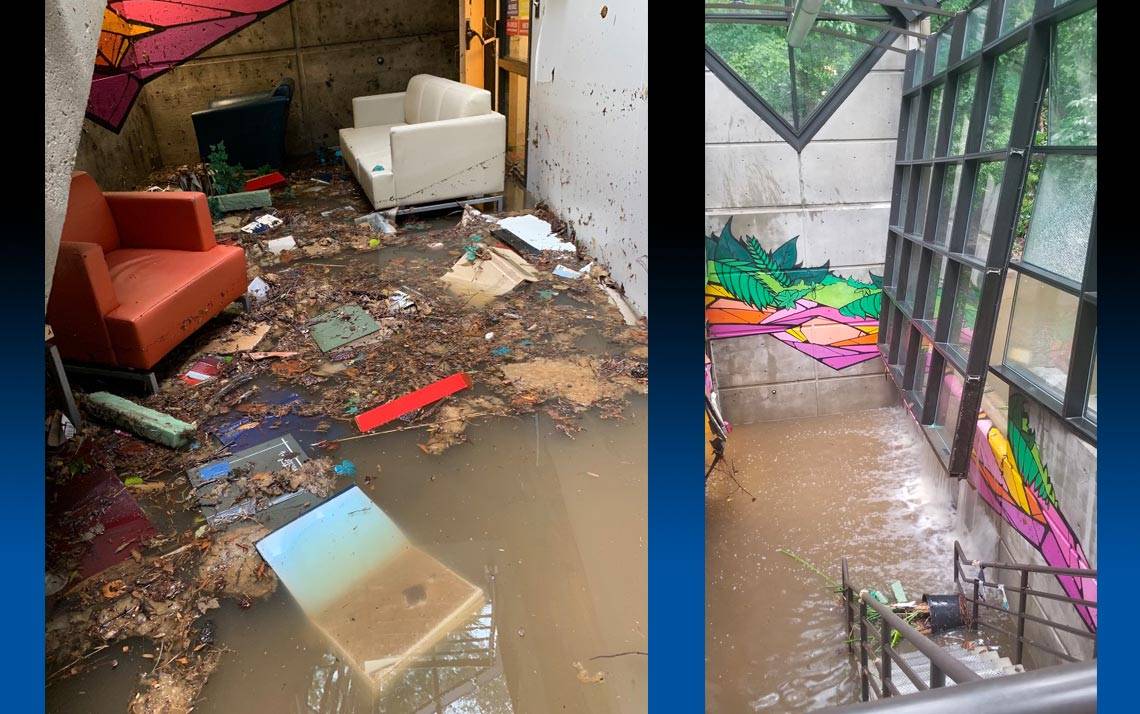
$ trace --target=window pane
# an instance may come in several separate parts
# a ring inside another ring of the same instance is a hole
[[[947,155],[954,156],[963,155],[965,151],[971,113],[973,106],[976,86],[977,70],[971,70],[960,77],[957,87],[950,141]]]
[[[948,340],[949,344],[964,357],[968,354],[973,334],[981,292],[983,276],[983,272],[962,266],[956,290]]]
[[[983,150],[993,150],[1005,148],[1009,142],[1015,106],[1025,58],[1025,45],[1022,44],[997,58],[991,83],[990,95],[988,101],[982,146]]]
[[[715,53],[776,112],[790,124],[794,124],[789,53],[785,39],[787,30],[783,27],[751,24],[705,23],[705,43]]]
[[[935,63],[933,71],[936,74],[945,70],[948,64],[949,54],[951,42],[951,37],[949,33],[939,35],[936,48]]]
[[[957,423],[964,381],[951,364],[945,364],[939,391],[934,425],[942,429],[942,436],[948,450],[950,446]]]
[[[901,265],[903,247],[907,241],[900,236],[895,238],[895,249],[893,257],[893,264],[889,284],[892,288],[896,288],[901,285]]]
[[[1097,417],[1097,362],[1095,340],[1094,341],[1094,350],[1093,359],[1085,411],[1086,418],[1096,423]]]
[[[793,50],[797,99],[800,125],[806,124],[809,118],[831,91],[867,51],[867,45],[855,41],[843,39],[821,33],[809,32],[801,46]],[[882,33],[882,29],[842,22],[819,20],[817,26],[874,41]]]
[[[919,111],[919,104],[918,97],[916,96],[909,101],[909,108],[908,125],[905,146],[905,158],[910,159],[915,157],[916,137],[918,125]]]
[[[1004,160],[980,163],[972,193],[969,217],[965,236],[964,253],[976,256],[984,260],[988,253],[996,211],[998,195],[1004,171]]]
[[[918,288],[917,284],[920,260],[922,251],[920,247],[912,243],[910,252],[907,282],[905,288],[905,292],[902,303],[909,309],[912,309],[914,304]]]
[[[933,327],[937,319],[940,306],[944,280],[944,269],[946,260],[943,256],[935,254],[933,257],[926,287],[926,301],[921,319]]]
[[[912,329],[908,321],[900,313],[894,317],[901,322],[901,327],[899,334],[899,347],[897,352],[895,361],[891,362],[891,366],[900,366],[906,363],[906,354],[909,348],[910,335]]]
[[[916,397],[916,401],[921,405],[924,401],[927,385],[929,378],[933,356],[933,346],[929,339],[923,336],[920,340],[918,355],[918,360],[915,372],[915,379],[913,391]]]
[[[1055,28],[1054,39],[1050,60],[1050,88],[1048,108],[1049,130],[1049,143],[1055,145],[1095,145],[1097,141],[1097,13],[1096,8],[1062,23]]]
[[[1078,304],[1078,298],[1025,275],[1018,274],[1004,359],[1003,363],[1058,399],[1062,399],[1067,381],[1069,362]]]
[[[960,184],[961,166],[954,164],[946,167],[944,177],[934,240],[937,244],[946,245],[953,229],[953,225]]]
[[[908,165],[902,168],[900,176],[900,183],[898,213],[892,225],[903,226],[905,222],[907,208],[909,201],[909,189],[911,169]]]
[[[1000,31],[1000,36],[1005,36],[1028,20],[1032,16],[1035,2],[1035,0],[1005,0],[1002,15]]]
[[[965,33],[963,52],[963,57],[968,57],[977,51],[982,47],[984,40],[985,28],[988,11],[988,1],[973,10],[968,15]]]
[[[914,68],[910,86],[917,86],[923,79],[925,47],[926,41],[920,41],[919,46],[916,52]]]
[[[925,158],[932,157],[936,143],[941,110],[944,85],[939,85],[932,90],[929,106],[923,156]]]
[[[1065,155],[1051,155],[1041,162],[1042,172],[1032,200],[1032,215],[1028,228],[1028,237],[1019,229],[1012,255],[1026,262],[1078,282],[1082,280],[1088,241],[1097,190],[1097,158],[1093,156]],[[1031,171],[1039,164],[1035,160],[1031,165]]]
[[[921,235],[923,233],[929,196],[930,181],[932,168],[928,167],[923,167],[920,171],[920,176],[915,199],[915,215],[912,223],[910,227],[910,232]]]

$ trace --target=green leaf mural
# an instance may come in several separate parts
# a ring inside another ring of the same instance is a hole
[[[772,260],[784,270],[792,269],[796,266],[797,258],[797,249],[796,245],[799,236],[794,236],[776,249],[772,254]]]
[[[772,290],[760,279],[754,273],[756,272],[751,262],[733,259],[724,259],[714,263],[717,280],[726,290],[738,299],[757,309],[762,309],[772,306],[775,302],[775,296]]]
[[[866,295],[839,308],[840,314],[851,317],[875,319],[879,317],[881,308],[882,297],[880,293],[875,293],[870,295]]]
[[[1028,415],[1025,410],[1024,397],[1017,393],[1011,393],[1009,400],[1008,438],[1016,465],[1026,484],[1041,498],[1056,506],[1057,502],[1047,468],[1043,465],[1033,429],[1029,425]]]
[[[788,289],[777,293],[775,297],[777,306],[783,309],[789,309],[793,308],[798,300],[808,295],[812,290],[806,289]]]
[[[748,237],[747,248],[749,255],[756,270],[769,274],[782,286],[787,287],[791,285],[789,277],[775,260],[771,254],[764,250],[758,240],[754,237]]]
[[[827,261],[824,265],[813,268],[798,267],[789,272],[799,281],[813,285],[822,283],[830,274],[830,261]]]

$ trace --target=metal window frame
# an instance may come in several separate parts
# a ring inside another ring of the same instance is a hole
[[[887,47],[895,42],[902,34],[893,30],[887,30],[875,38],[876,46],[869,46],[861,57],[836,84],[799,128],[799,105],[796,94],[795,77],[795,61],[793,48],[789,47],[789,82],[794,123],[790,123],[772,107],[709,46],[705,44],[705,65],[721,81],[748,107],[759,116],[799,154],[887,51]],[[882,21],[886,27],[904,29],[907,21],[905,14],[897,9],[885,7],[887,18],[857,15],[852,18]],[[772,19],[784,17],[773,13]]]
[[[1096,146],[1033,146],[1035,130],[1047,84],[1054,26],[1097,7],[1097,0],[1074,0],[1055,8],[1052,0],[1036,0],[1032,18],[1002,37],[998,33],[1006,0],[989,0],[982,48],[962,58],[969,14],[986,2],[978,0],[947,22],[941,31],[908,53],[896,151],[895,174],[884,270],[884,300],[878,344],[893,380],[951,475],[965,475],[986,378],[997,377],[1055,414],[1072,434],[1096,445],[1096,423],[1087,419],[1085,406],[1095,352],[1097,317],[1096,268],[1096,206],[1095,202],[1081,284],[1010,257],[1031,160],[1054,154],[1098,155]],[[1008,272],[1031,277],[1079,299],[1065,393],[1060,400],[1022,373],[990,360],[999,318],[1012,319],[999,310]],[[996,63],[1001,56],[1023,44],[1026,50],[1016,97],[1008,146],[998,150],[981,150]],[[984,260],[964,252],[974,190],[980,165],[995,160],[1003,162],[989,246]],[[960,286],[974,270],[982,272],[981,294],[969,348],[964,354],[950,343],[950,327]],[[976,69],[973,102],[963,155],[947,156],[960,79]],[[945,366],[950,365],[964,381],[957,422],[939,427],[934,424]],[[947,166],[960,166],[952,229],[944,236],[945,244],[935,243]],[[942,297],[933,327],[923,320],[935,254],[944,257]],[[918,345],[923,336],[933,343],[930,376],[924,390],[914,383],[923,373]],[[913,304],[907,305],[910,257],[921,250]],[[941,86],[943,95],[937,127],[928,127],[931,93]],[[948,65],[939,73],[933,73],[938,43],[950,42]],[[921,156],[928,131],[935,131],[933,157]],[[925,197],[926,209],[921,225],[915,225],[917,206]],[[923,170],[930,170],[924,196],[918,195]],[[900,363],[901,339],[907,339],[905,362]],[[915,156],[908,156],[907,146],[916,146]]]

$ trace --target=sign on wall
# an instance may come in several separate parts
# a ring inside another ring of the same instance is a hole
[[[509,36],[527,36],[529,33],[529,3],[516,0],[509,0],[507,4],[506,13],[506,34]]]
[[[117,133],[121,130],[144,84],[158,77],[287,4],[291,0],[152,0],[138,1],[110,0],[105,9],[86,114],[87,118]]]

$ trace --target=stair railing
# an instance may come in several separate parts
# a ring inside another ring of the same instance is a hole
[[[980,681],[981,677],[903,620],[888,607],[871,596],[866,589],[856,594],[849,580],[847,558],[841,560],[842,578],[842,590],[847,626],[849,653],[858,655],[861,701],[869,701],[873,692],[877,700],[900,695],[892,679],[892,668],[897,665],[919,692],[945,686],[947,677],[957,684]],[[930,677],[928,682],[921,679],[892,645],[892,631],[897,631],[902,640],[910,644],[930,661]],[[877,624],[869,620],[869,609],[878,614]],[[855,639],[853,631],[857,623],[858,629],[858,651],[854,647]],[[878,630],[877,641],[873,642],[871,634]]]
[[[1094,660],[1096,656],[1096,633],[1025,612],[1029,597],[1049,599],[1094,608],[1098,605],[1096,601],[1067,596],[1029,588],[1029,573],[1037,573],[1091,578],[1096,579],[1096,569],[1061,568],[1032,564],[977,561],[966,558],[959,542],[955,540],[953,570],[956,587],[961,598],[970,604],[972,618],[969,624],[976,630],[983,628],[1012,638],[1014,643],[1014,656],[1012,660],[1015,664],[1022,664],[1025,644],[1069,662],[1080,662],[1078,658],[1049,646],[1025,637],[1025,622],[1030,621],[1092,641]],[[1003,586],[1005,591],[1019,594],[1016,612],[1011,612],[1002,607],[986,602],[981,595],[981,586],[994,584],[987,583],[980,577],[967,577],[962,569],[962,565],[978,566],[980,575],[987,569],[1020,572],[1020,586]],[[985,608],[1012,615],[1016,621],[1016,632],[982,620],[978,608]],[[967,595],[963,585],[972,586],[972,595]]]

